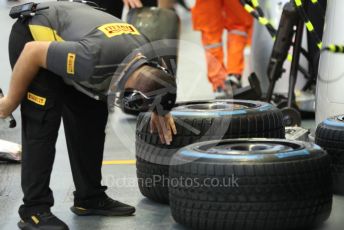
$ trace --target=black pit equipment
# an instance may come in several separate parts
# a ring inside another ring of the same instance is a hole
[[[47,9],[50,7],[45,7],[41,8],[37,7],[39,5],[37,4],[32,2],[12,7],[10,11],[9,16],[14,19],[19,18],[33,17],[36,13],[36,12]]]

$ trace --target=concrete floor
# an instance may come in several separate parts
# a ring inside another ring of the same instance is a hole
[[[173,221],[168,206],[154,203],[145,198],[141,195],[135,182],[136,176],[134,165],[103,165],[103,183],[109,187],[108,194],[112,197],[136,206],[137,210],[135,217],[118,217],[114,218],[96,217],[77,217],[68,210],[72,203],[73,183],[68,161],[64,130],[61,128],[56,148],[57,152],[51,183],[55,198],[55,205],[52,211],[69,225],[71,229],[150,229],[185,229]],[[207,81],[203,49],[200,45],[200,34],[191,30],[190,15],[180,10],[182,21],[182,40],[180,48],[180,55],[178,75],[178,100],[201,99],[212,99],[212,95],[210,86]],[[134,144],[135,130],[135,118],[125,115],[117,110],[109,119],[105,152],[105,160],[109,161],[116,160],[135,160]],[[22,195],[20,184],[20,165],[0,164],[0,229],[9,230],[17,229],[16,225],[18,221],[17,209],[21,203]],[[7,16],[11,5],[15,3],[0,0],[0,27],[2,32],[0,38],[0,68],[2,75],[0,82],[2,88],[7,91],[11,71],[9,65],[7,51],[8,35],[13,21]],[[330,220],[324,228],[334,230],[343,229],[344,223],[342,216],[344,212],[344,197],[335,197],[333,213]],[[20,142],[20,118],[17,110],[14,114],[19,124],[18,128],[11,130],[6,128],[4,123],[0,121],[0,139]],[[311,126],[313,122],[309,121],[306,126]]]

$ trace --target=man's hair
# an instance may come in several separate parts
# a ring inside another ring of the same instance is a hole
[[[154,108],[151,108],[161,114],[165,114],[171,110],[175,104],[176,100],[176,92],[177,90],[175,77],[162,69],[148,65],[145,65],[141,67],[139,75],[135,84],[135,89],[142,92],[146,95],[150,97],[155,97]]]

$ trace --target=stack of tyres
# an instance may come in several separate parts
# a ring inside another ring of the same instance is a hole
[[[169,179],[169,167],[172,156],[181,148],[187,145],[203,141],[233,138],[247,138],[254,137],[277,138],[284,138],[285,134],[285,129],[281,112],[270,104],[264,102],[235,100],[217,100],[213,101],[199,101],[180,103],[171,111],[175,121],[178,134],[173,139],[171,145],[165,145],[160,142],[159,137],[156,133],[150,133],[150,113],[142,113],[138,116],[138,120],[136,132],[136,144],[137,174],[140,190],[143,195],[152,200],[163,203],[169,203],[168,189]]]
[[[344,195],[344,115],[340,115],[342,116],[337,116],[329,118],[324,121],[318,125],[316,132],[315,141],[318,145],[325,149],[331,157],[332,161],[332,166],[331,164],[333,179],[333,188],[335,194]]]
[[[279,139],[237,139],[235,140],[211,141],[194,144],[181,149],[172,159],[170,169],[170,205],[173,218],[179,223],[193,229],[202,230],[270,230],[313,229],[327,220],[330,215],[332,206],[332,197],[330,159],[326,152],[316,145],[304,142],[290,141]]]

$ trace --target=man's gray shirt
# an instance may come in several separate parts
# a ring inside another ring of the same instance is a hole
[[[44,7],[48,5],[49,9],[40,11],[39,14],[30,19],[29,23],[29,27],[34,40],[39,41],[53,41],[48,49],[47,62],[47,69],[52,72],[62,77],[67,84],[73,83],[96,92],[103,93],[107,91],[114,73],[127,64],[122,61],[129,60],[127,56],[132,56],[136,53],[145,51],[140,49],[148,42],[134,26],[130,25],[111,15],[91,7],[85,4],[69,2],[48,2],[46,3],[40,3],[38,7]]]

